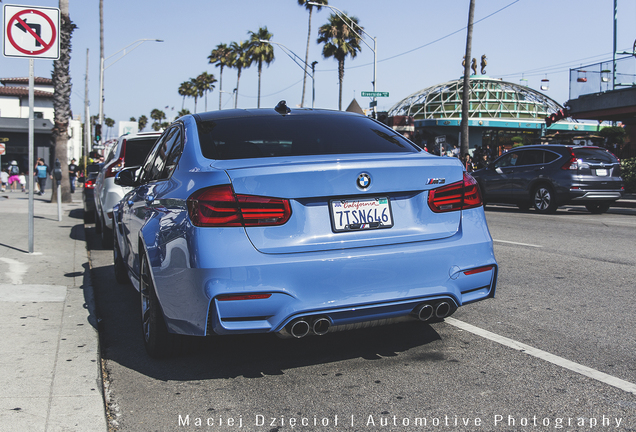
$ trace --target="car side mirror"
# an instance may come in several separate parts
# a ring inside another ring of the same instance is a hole
[[[127,187],[135,187],[140,184],[137,178],[137,172],[140,167],[129,167],[123,169],[117,173],[113,182],[117,185]]]

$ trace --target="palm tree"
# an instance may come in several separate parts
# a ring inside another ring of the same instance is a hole
[[[141,115],[138,120],[138,130],[141,131],[147,126],[148,120],[147,116],[143,115]]]
[[[109,134],[108,132],[107,136],[110,137],[113,126],[114,128],[115,121],[111,118],[105,118],[104,121],[104,123],[109,130]]]
[[[194,95],[194,90],[192,81],[186,81],[180,84],[178,91],[179,95],[183,96],[182,109],[184,108],[185,99],[186,97],[190,97]]]
[[[217,81],[213,74],[211,74],[204,72],[197,76],[195,80],[197,88],[202,92],[205,97],[205,111],[207,111],[207,92],[212,91],[215,87],[214,85]]]
[[[153,130],[158,131],[161,129],[162,125],[161,120],[167,119],[166,118],[166,116],[164,112],[158,109],[153,109],[151,112],[151,117],[154,121],[152,125]]]
[[[249,45],[249,41],[244,41],[239,43],[235,42],[231,42],[230,49],[232,50],[233,56],[232,67],[237,69],[237,83],[235,91],[236,91],[234,108],[237,108],[239,84],[241,73],[243,69],[249,67],[252,63],[252,59],[248,53]]]
[[[70,20],[68,0],[59,0],[60,16],[60,30],[59,59],[53,62],[52,81],[54,89],[53,101],[54,111],[54,127],[52,133],[55,144],[55,156],[60,162],[63,178],[68,179],[68,149],[67,151],[69,121],[72,115],[70,98],[72,89],[70,70],[71,37],[76,25]],[[61,201],[67,203],[72,201],[70,189],[70,182],[64,180],[61,184]],[[52,201],[57,201],[57,188],[53,187]]]
[[[339,92],[339,110],[342,110],[342,86],[344,75],[344,67],[345,59],[348,55],[354,58],[361,49],[360,45],[361,39],[359,35],[351,29],[350,25],[362,29],[359,25],[359,20],[354,16],[350,16],[350,23],[345,22],[343,18],[335,14],[331,14],[327,23],[320,27],[318,33],[319,34],[318,43],[324,43],[323,50],[323,58],[334,57],[338,62]]]
[[[261,83],[262,67],[264,62],[268,65],[274,61],[274,53],[273,46],[269,43],[265,42],[261,42],[261,40],[270,40],[273,36],[273,34],[269,33],[266,26],[261,28],[256,32],[249,31],[250,41],[249,56],[251,57],[252,61],[258,63],[258,91],[257,108],[260,108]]]
[[[223,109],[222,108],[222,75],[224,67],[232,67],[233,60],[234,55],[230,48],[225,44],[219,44],[211,53],[208,57],[210,64],[216,64],[216,66],[220,68],[219,79],[219,110]]]
[[[309,0],[297,0],[299,6],[305,6],[308,11],[309,11],[308,30],[307,45],[306,49],[305,66],[303,78],[303,85],[301,102],[300,106],[303,107],[304,103],[306,87],[306,79],[308,72],[307,73],[309,51],[311,35],[311,22],[314,5],[308,4]],[[312,0],[312,2],[327,5],[329,0]],[[321,6],[316,6],[318,12],[321,8]]]
[[[191,112],[186,108],[179,111],[178,114],[177,118],[179,118],[183,116],[191,114]]]

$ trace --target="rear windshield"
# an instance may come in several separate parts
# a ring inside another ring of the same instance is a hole
[[[282,116],[271,116],[225,119],[200,122],[198,126],[202,153],[206,158],[220,160],[302,155],[369,153],[417,152],[421,150],[402,137],[399,133],[363,116],[322,115]]]
[[[576,157],[586,162],[593,162],[614,163],[618,162],[616,158],[609,152],[603,149],[581,148],[577,148],[573,150]]]
[[[126,140],[125,161],[127,167],[141,166],[159,137],[149,137],[147,138],[141,138]]]

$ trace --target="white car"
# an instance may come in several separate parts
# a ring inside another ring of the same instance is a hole
[[[122,135],[112,147],[95,182],[94,196],[95,204],[95,221],[97,233],[101,233],[102,245],[107,248],[111,248],[113,241],[112,221],[113,217],[113,208],[131,188],[119,186],[114,183],[115,175],[125,167],[141,166],[157,139],[161,136],[161,132],[140,132],[142,133]]]

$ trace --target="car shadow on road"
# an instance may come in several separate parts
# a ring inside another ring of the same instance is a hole
[[[141,330],[139,293],[131,286],[118,284],[115,280],[112,266],[92,267],[92,274],[98,313],[102,357],[155,379],[181,381],[242,377],[249,378],[259,378],[269,375],[283,375],[285,370],[358,358],[374,361],[387,357],[395,357],[408,350],[430,344],[441,339],[440,335],[428,324],[415,321],[359,330],[332,333],[324,336],[310,336],[300,339],[282,339],[272,334],[260,334],[229,336],[195,337],[184,338],[184,346],[176,356],[159,360],[150,358],[144,349]],[[434,361],[443,360],[443,354],[431,351],[427,353],[418,353],[416,361]]]

